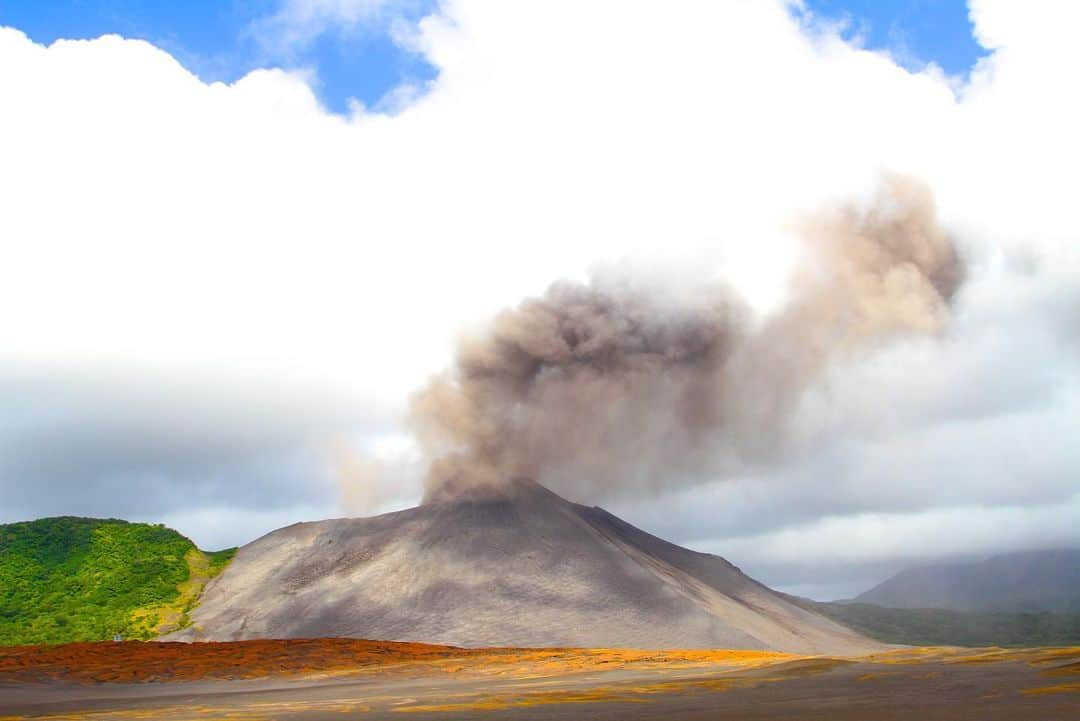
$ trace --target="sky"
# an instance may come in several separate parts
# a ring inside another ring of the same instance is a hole
[[[286,1],[282,0],[193,0],[181,3],[146,2],[142,0],[5,0],[0,6],[0,23],[17,28],[38,43],[49,44],[59,39],[92,39],[108,34],[145,40],[169,52],[202,81],[232,83],[257,68],[278,67],[305,74],[323,106],[335,112],[346,113],[356,103],[375,108],[384,97],[400,85],[422,89],[435,75],[435,68],[420,54],[395,41],[395,25],[413,23],[436,9],[436,3],[429,0],[390,3],[377,0]]]
[[[618,3],[324,0],[168,4],[122,1],[0,2],[0,245],[0,523],[62,513],[167,522],[208,549],[239,544],[294,521],[373,513],[416,503],[424,464],[403,419],[410,394],[447,366],[459,335],[560,279],[580,279],[603,264],[704,270],[731,283],[761,318],[782,305],[792,268],[791,219],[833,203],[868,203],[885,172],[915,176],[932,190],[939,218],[963,254],[968,274],[943,331],[885,345],[851,359],[806,393],[792,419],[806,441],[780,460],[722,478],[707,474],[659,494],[613,493],[601,504],[651,532],[725,557],[770,585],[820,598],[849,597],[911,563],[1033,548],[1080,545],[1080,450],[1070,434],[1080,416],[1080,223],[1071,209],[1080,150],[1071,29],[1079,18],[1071,3],[1034,2],[740,2]]]
[[[395,40],[396,27],[413,24],[439,9],[435,0],[392,2],[385,0],[198,0],[181,3],[151,3],[135,0],[7,0],[0,5],[0,23],[20,30],[37,43],[50,44],[59,39],[92,39],[108,34],[145,40],[169,52],[202,81],[232,83],[257,68],[278,67],[304,73],[321,103],[330,111],[346,114],[354,102],[372,109],[403,85],[422,92],[438,71],[417,49]],[[902,65],[916,70],[932,61],[950,75],[965,76],[985,52],[974,39],[965,3],[947,0],[813,0],[792,11],[833,23],[841,36],[854,44],[891,53]]]

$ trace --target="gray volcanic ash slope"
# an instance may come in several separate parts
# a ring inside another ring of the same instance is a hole
[[[418,641],[464,645],[773,649],[792,652],[853,654],[877,650],[880,645],[822,616],[796,606],[716,556],[690,551],[645,533],[598,508],[573,504],[535,483],[519,481],[495,495],[477,493],[382,516],[296,524],[271,533],[242,548],[226,572],[210,584],[189,628],[172,636],[180,641],[335,636]]]

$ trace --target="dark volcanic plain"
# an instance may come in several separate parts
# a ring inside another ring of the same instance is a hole
[[[872,721],[879,719],[1076,721],[1080,716],[1080,648],[1008,650],[931,648],[901,649],[860,657],[802,656],[763,651],[586,649],[478,649],[341,639],[182,644],[125,642],[0,649],[0,719],[100,720],[107,719],[239,719],[399,719],[405,717],[452,719],[726,719]]]

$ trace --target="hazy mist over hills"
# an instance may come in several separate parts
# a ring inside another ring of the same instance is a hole
[[[971,611],[1080,613],[1080,549],[1040,550],[998,555],[984,560],[922,566],[908,569],[856,597],[855,601],[897,608],[931,608]]]

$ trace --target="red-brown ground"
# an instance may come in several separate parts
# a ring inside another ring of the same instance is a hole
[[[347,639],[297,639],[293,640],[258,640],[216,643],[144,642],[100,642],[42,646],[0,647],[0,681],[30,682],[46,680],[60,680],[73,683],[175,681],[211,679],[230,680],[271,676],[291,676],[411,662],[464,657],[477,654],[475,650],[415,643],[402,643]]]

